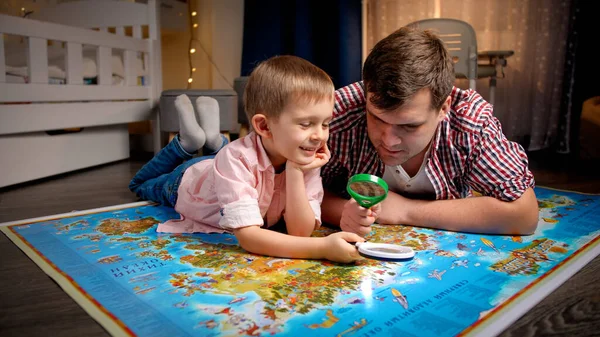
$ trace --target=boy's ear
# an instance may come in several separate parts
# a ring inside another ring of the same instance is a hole
[[[251,122],[252,126],[254,130],[259,136],[268,138],[272,136],[268,123],[268,118],[266,115],[262,114],[256,114],[252,117]]]

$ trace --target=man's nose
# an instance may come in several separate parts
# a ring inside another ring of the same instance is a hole
[[[381,129],[380,127],[381,137],[381,141],[387,148],[391,149],[401,143],[401,141],[400,137],[396,134],[394,126],[389,124],[385,124]]]

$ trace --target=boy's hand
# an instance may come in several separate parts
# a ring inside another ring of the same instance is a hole
[[[337,232],[325,237],[325,255],[326,259],[336,262],[347,263],[353,262],[360,259],[361,257],[356,247],[350,243],[366,241],[364,239],[354,233],[344,232]]]
[[[326,143],[324,143],[323,146],[316,151],[315,158],[310,164],[303,165],[293,162],[289,160],[287,162],[286,167],[295,168],[300,170],[304,172],[314,169],[319,168],[326,164],[330,160],[331,155]]]
[[[371,226],[376,220],[381,212],[382,207],[380,203],[368,209],[361,206],[353,199],[349,199],[344,205],[340,222],[340,228],[344,231],[354,233],[364,237],[371,232]]]

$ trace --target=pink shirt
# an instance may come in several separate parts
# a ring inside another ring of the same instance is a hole
[[[184,172],[178,191],[178,198],[174,209],[182,216],[180,220],[170,220],[158,226],[157,232],[184,233],[202,232],[207,233],[216,232],[220,233],[243,227],[257,225],[261,226],[266,222],[267,227],[274,225],[284,215],[286,202],[285,189],[286,181],[284,172],[276,174],[258,135],[253,132],[248,135],[229,144],[219,151],[215,158],[201,161],[191,166]],[[304,178],[307,196],[318,226],[322,223],[320,206],[323,196],[323,190],[319,168],[305,173]]]

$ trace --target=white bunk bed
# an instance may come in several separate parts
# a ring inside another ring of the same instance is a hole
[[[140,3],[109,0],[88,0],[76,2],[65,2],[42,10],[27,18],[0,14],[0,187],[6,186],[123,159],[129,158],[129,136],[127,123],[152,119],[154,147],[156,152],[161,147],[157,108],[162,88],[159,7],[156,0]],[[10,41],[16,38],[25,46],[22,58],[24,65],[19,68],[7,63],[8,59],[15,60]],[[64,51],[58,66],[53,64],[57,58],[54,54],[57,49]]]

